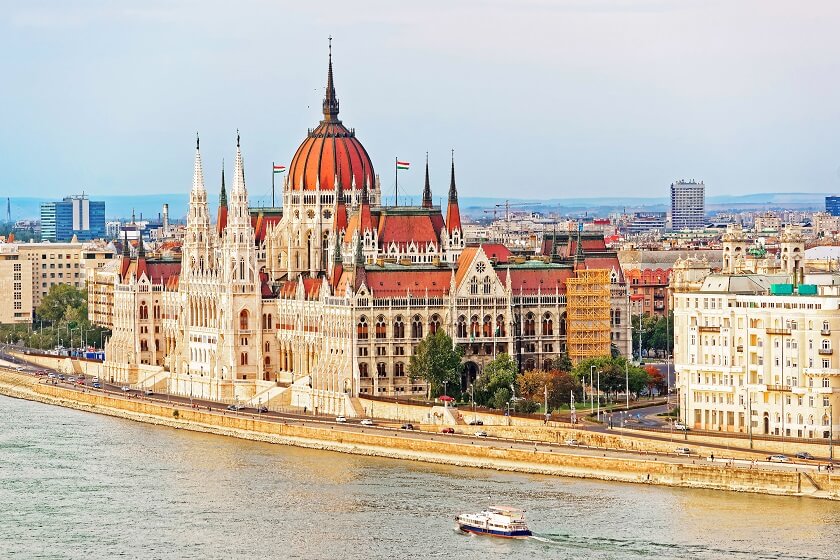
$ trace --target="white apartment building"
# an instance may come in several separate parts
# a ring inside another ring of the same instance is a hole
[[[671,184],[671,226],[673,230],[700,229],[705,226],[705,186],[702,181],[698,183],[693,180],[688,181],[680,180]]]
[[[682,418],[691,428],[720,431],[778,435],[787,437],[828,439],[836,434],[837,423],[834,411],[840,403],[840,358],[833,353],[840,345],[840,274],[805,274],[805,282],[798,286],[791,284],[792,274],[714,274],[707,277],[699,291],[674,294],[675,360]]]

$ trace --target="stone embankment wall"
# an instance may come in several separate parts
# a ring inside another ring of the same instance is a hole
[[[618,481],[787,495],[809,495],[826,498],[840,498],[840,486],[836,477],[823,473],[804,474],[791,471],[767,471],[702,464],[677,464],[645,459],[583,456],[549,449],[537,451],[506,448],[504,443],[475,444],[466,442],[417,439],[404,434],[383,432],[374,429],[357,432],[346,431],[330,425],[316,427],[265,421],[254,418],[213,413],[190,408],[96,393],[83,393],[37,382],[30,376],[0,371],[0,392],[6,395],[156,424],[254,440],[357,454],[502,470]]]

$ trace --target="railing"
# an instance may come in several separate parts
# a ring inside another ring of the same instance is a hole
[[[765,332],[769,335],[791,335],[791,329],[787,328],[767,328]]]
[[[822,348],[818,349],[818,354],[821,355],[832,355],[833,353],[833,349],[829,348]]]
[[[739,352],[743,352],[744,348],[743,345],[739,345],[737,346],[736,347],[736,351]]]
[[[821,335],[825,336],[829,336],[831,334],[831,330],[829,329],[822,329],[821,331]]]
[[[698,330],[700,331],[698,332],[714,332],[719,333],[720,331],[720,327],[718,326],[700,326]]]
[[[768,391],[791,392],[792,389],[791,386],[785,385],[767,385],[767,389]]]

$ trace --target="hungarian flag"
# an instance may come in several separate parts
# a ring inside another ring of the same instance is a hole
[[[274,165],[273,168],[273,173],[276,174],[284,173],[286,169],[286,166],[282,165]]]
[[[410,163],[406,161],[403,161],[397,160],[396,165],[397,169],[400,170],[408,170],[410,165]]]

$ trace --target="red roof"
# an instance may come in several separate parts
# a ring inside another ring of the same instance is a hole
[[[228,210],[227,206],[220,206],[218,211],[217,222],[217,232],[220,236],[226,227],[227,223],[227,218]]]
[[[503,284],[506,280],[508,269],[510,273],[512,294],[536,294],[538,291],[542,293],[566,293],[566,279],[574,276],[574,272],[570,268],[562,267],[541,268],[519,267],[513,266],[509,268],[497,268],[496,272]]]
[[[251,216],[251,221],[255,236],[255,242],[258,243],[264,241],[268,227],[279,223],[283,216],[275,215],[265,215],[260,212],[259,214]]]
[[[406,246],[413,241],[418,245],[419,250],[423,252],[430,241],[437,246],[439,239],[439,230],[435,230],[433,222],[429,214],[392,215],[384,214],[379,219],[378,235],[380,245],[387,248],[392,242],[400,246]]]
[[[441,296],[447,294],[450,284],[451,272],[447,269],[413,269],[407,268],[406,270],[392,269],[367,269],[365,283],[375,297],[404,296],[408,293],[419,296],[427,294],[431,296]]]
[[[512,253],[504,244],[481,244],[482,249],[489,259],[495,259],[495,262],[500,264],[509,262]]]
[[[319,298],[322,281],[318,278],[304,278],[302,279],[305,296],[307,300],[314,300]],[[289,299],[294,299],[297,294],[298,281],[294,280],[292,281],[284,282],[277,296]]]

